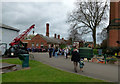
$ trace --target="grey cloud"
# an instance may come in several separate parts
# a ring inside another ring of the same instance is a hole
[[[66,17],[67,17],[68,8],[65,7],[68,7],[63,4],[64,3],[58,2],[40,2],[36,3],[32,2],[4,2],[2,5],[2,14],[3,14],[2,18],[2,22],[5,24],[12,26],[16,28],[19,28],[21,31],[22,32],[27,29],[27,28],[33,24],[37,25],[34,27],[36,27],[35,32],[37,33],[44,34],[44,36],[46,31],[45,27],[45,23],[48,22],[50,23],[50,36],[53,36],[55,32],[56,33],[61,35],[61,37],[67,37],[68,24],[65,23],[67,19]]]
[[[19,28],[21,31],[22,32],[32,25],[33,24],[37,25],[35,27],[35,32],[41,34],[45,35],[46,30],[45,26],[46,28],[46,22],[49,22],[50,24],[50,36],[54,36],[55,33],[61,35],[61,39],[63,37],[67,39],[68,35],[69,24],[66,23],[68,13],[72,11],[72,6],[67,5],[61,2],[4,2],[2,5],[2,21],[3,23],[16,28]],[[89,41],[91,41],[91,37],[87,36],[82,38],[86,38]]]
[[[68,35],[69,24],[66,23],[67,17],[69,13],[73,10],[73,6],[68,2],[64,3],[60,2],[3,2],[2,5],[2,22],[7,25],[12,26],[21,30],[21,32],[22,32],[32,25],[33,24],[35,24],[35,32],[41,34],[45,35],[46,30],[45,26],[46,28],[46,22],[49,22],[50,24],[50,36],[54,36],[55,33],[61,35],[61,39],[63,37],[67,39]],[[89,35],[91,34],[87,35],[86,35],[82,37],[88,41],[92,41],[92,37]],[[104,28],[105,26],[106,25],[101,26]],[[99,28],[98,31],[100,30]]]

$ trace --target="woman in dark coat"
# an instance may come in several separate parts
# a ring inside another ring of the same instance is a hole
[[[80,60],[80,56],[77,49],[73,49],[75,50],[73,51],[71,61],[73,61],[74,65],[74,69],[77,74],[77,67],[78,63]]]

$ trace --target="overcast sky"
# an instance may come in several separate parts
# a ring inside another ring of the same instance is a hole
[[[15,1],[17,0],[13,0],[10,2],[8,2],[8,0],[5,2],[4,0],[2,3],[2,23],[16,28],[19,29],[20,29],[20,33],[24,31],[29,28],[32,24],[35,24],[35,33],[41,34],[45,35],[46,33],[46,29],[45,27],[47,22],[49,22],[50,26],[49,33],[51,38],[52,37],[53,37],[55,33],[58,34],[60,34],[60,37],[63,38],[67,39],[68,35],[69,24],[66,23],[68,15],[75,7],[75,3],[74,5],[75,0],[48,0],[50,1],[46,0],[21,0],[17,2]],[[92,41],[92,37],[91,35],[87,35],[84,37],[86,40],[87,41]]]
[[[50,35],[51,37],[54,36],[55,33],[61,35],[61,39],[62,37],[67,38],[68,36],[68,34],[69,24],[66,23],[68,14],[69,13],[73,10],[73,0],[72,0],[68,2],[64,1],[58,2],[57,1],[51,2],[3,2],[2,5],[2,23],[16,28],[20,29],[21,33],[22,32],[32,25],[33,24],[35,24],[35,33],[43,34],[44,35],[46,34],[46,30],[45,26],[46,22],[49,22],[50,26]]]

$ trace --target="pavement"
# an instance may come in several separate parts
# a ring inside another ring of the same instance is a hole
[[[91,77],[97,79],[99,79],[111,82],[118,82],[118,73],[119,75],[118,70],[118,65],[102,64],[95,63],[89,62],[85,62],[84,71],[85,72],[81,72],[78,65],[77,71],[78,69],[78,73],[75,73],[74,71],[74,67],[72,61],[71,62],[70,58],[66,59],[65,58],[64,56],[58,56],[57,58],[55,57],[49,58],[49,54],[47,53],[32,53],[30,54],[34,55],[34,59],[43,63],[44,64],[46,64],[59,69],[69,72],[82,75],[85,76]]]

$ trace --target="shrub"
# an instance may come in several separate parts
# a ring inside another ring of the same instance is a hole
[[[97,49],[93,49],[93,54],[96,55],[98,54],[98,50]]]
[[[107,59],[110,64],[114,64],[118,59],[114,56],[110,57],[112,58],[107,58]]]

